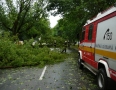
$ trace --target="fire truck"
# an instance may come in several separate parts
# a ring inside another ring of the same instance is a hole
[[[111,87],[109,85],[111,84],[110,81],[116,81],[116,5],[113,6],[104,11],[99,13],[93,18],[89,20],[88,19],[85,25],[84,25],[80,36],[80,40],[78,54],[79,59],[78,60],[78,65],[81,70],[83,68],[83,66],[90,70],[93,73],[97,76],[98,85],[100,89],[101,90],[106,90]]]

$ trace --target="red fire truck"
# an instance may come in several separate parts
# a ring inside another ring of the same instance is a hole
[[[100,13],[98,13],[98,15],[92,19],[87,21],[86,23],[83,27],[80,40],[79,47],[78,56],[79,54],[78,65],[79,63],[79,68],[82,69],[83,67],[84,66],[97,76],[98,84],[101,90],[107,90],[108,86],[109,86],[110,80],[116,81],[116,8],[114,5],[106,10]]]

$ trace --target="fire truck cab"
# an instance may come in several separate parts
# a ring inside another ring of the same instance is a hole
[[[98,15],[92,19],[87,21],[87,22],[83,27],[80,40],[79,46],[78,50],[79,49],[78,53],[79,57],[78,61],[79,67],[81,70],[84,66],[88,69],[93,73],[96,75],[97,75],[98,85],[101,90],[107,90],[108,86],[109,86],[110,80],[112,80],[116,81],[116,8],[114,5],[106,10],[100,13],[98,13]]]

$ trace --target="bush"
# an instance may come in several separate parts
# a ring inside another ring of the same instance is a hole
[[[4,36],[0,35],[0,42],[1,40],[0,47],[0,67],[16,67],[27,66],[31,66],[36,65],[43,66],[47,64],[52,64],[63,61],[65,57],[65,55],[63,54],[57,53],[59,52],[49,51],[51,50],[47,47],[40,48],[37,43],[33,48],[31,45],[34,40],[32,39],[31,39],[27,41],[25,39],[24,44],[25,45],[18,45],[13,41],[14,39],[14,37],[10,37],[9,34],[10,33],[5,33]]]

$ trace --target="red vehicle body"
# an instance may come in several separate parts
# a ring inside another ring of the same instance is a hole
[[[79,58],[78,62],[79,64],[79,68],[82,69],[84,65],[87,68],[96,75],[98,76],[98,84],[101,90],[105,90],[107,89],[110,82],[109,81],[109,80],[113,80],[116,81],[116,7],[114,6],[113,6],[103,12],[99,13],[97,16],[92,19],[87,21],[87,22],[83,27],[82,33],[81,35],[81,39],[79,45],[79,50],[78,55],[79,53]]]

